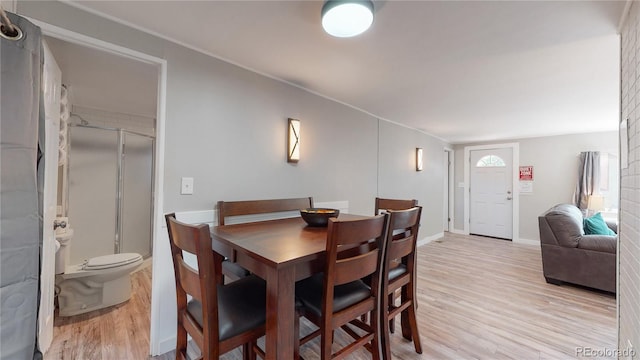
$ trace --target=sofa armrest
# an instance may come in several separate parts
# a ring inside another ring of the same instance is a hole
[[[618,225],[616,220],[605,220],[606,223],[609,228],[617,234],[618,232]]]
[[[588,250],[611,253],[616,254],[617,246],[617,236],[599,235],[585,235],[580,238],[578,244],[578,248],[581,249]]]

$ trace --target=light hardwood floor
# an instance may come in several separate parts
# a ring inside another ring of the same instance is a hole
[[[412,343],[404,340],[398,332],[392,336],[393,359],[557,359],[578,358],[577,349],[612,350],[616,348],[616,301],[613,295],[567,285],[557,286],[545,283],[542,273],[539,247],[512,243],[508,241],[447,233],[443,238],[419,248],[418,291],[418,318],[424,354],[419,355],[414,352]],[[146,359],[149,348],[150,267],[132,275],[133,295],[131,301],[113,308],[65,319],[59,318],[55,320],[54,342],[44,359]],[[318,358],[319,339],[302,346],[301,352],[305,359]],[[225,355],[222,359],[242,359],[239,349]],[[355,354],[352,359],[366,359],[371,357],[365,351]],[[169,353],[153,359],[172,359],[175,354]],[[336,342],[342,343],[346,338],[336,332]],[[312,327],[304,321],[301,327],[304,333]]]

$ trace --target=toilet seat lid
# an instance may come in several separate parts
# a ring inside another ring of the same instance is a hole
[[[120,254],[115,254],[95,257],[88,260],[84,266],[84,270],[94,270],[107,269],[125,265],[135,262],[142,259],[142,256],[136,253],[122,253]]]

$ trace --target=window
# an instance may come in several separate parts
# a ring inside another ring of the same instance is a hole
[[[619,206],[618,202],[619,190],[618,191],[619,183],[619,171],[618,160],[616,155],[604,152],[601,152],[600,159],[600,177],[599,181],[600,185],[600,194],[604,196],[604,202],[605,212],[616,212]]]
[[[506,165],[503,159],[498,156],[494,155],[487,155],[483,157],[477,162],[476,167],[505,167]]]

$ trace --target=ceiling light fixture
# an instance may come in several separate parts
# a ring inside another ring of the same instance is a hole
[[[367,30],[371,25],[373,21],[373,2],[369,0],[364,1],[352,0],[327,0],[322,7],[322,25],[325,31],[329,34],[336,37],[352,37],[360,34]]]

